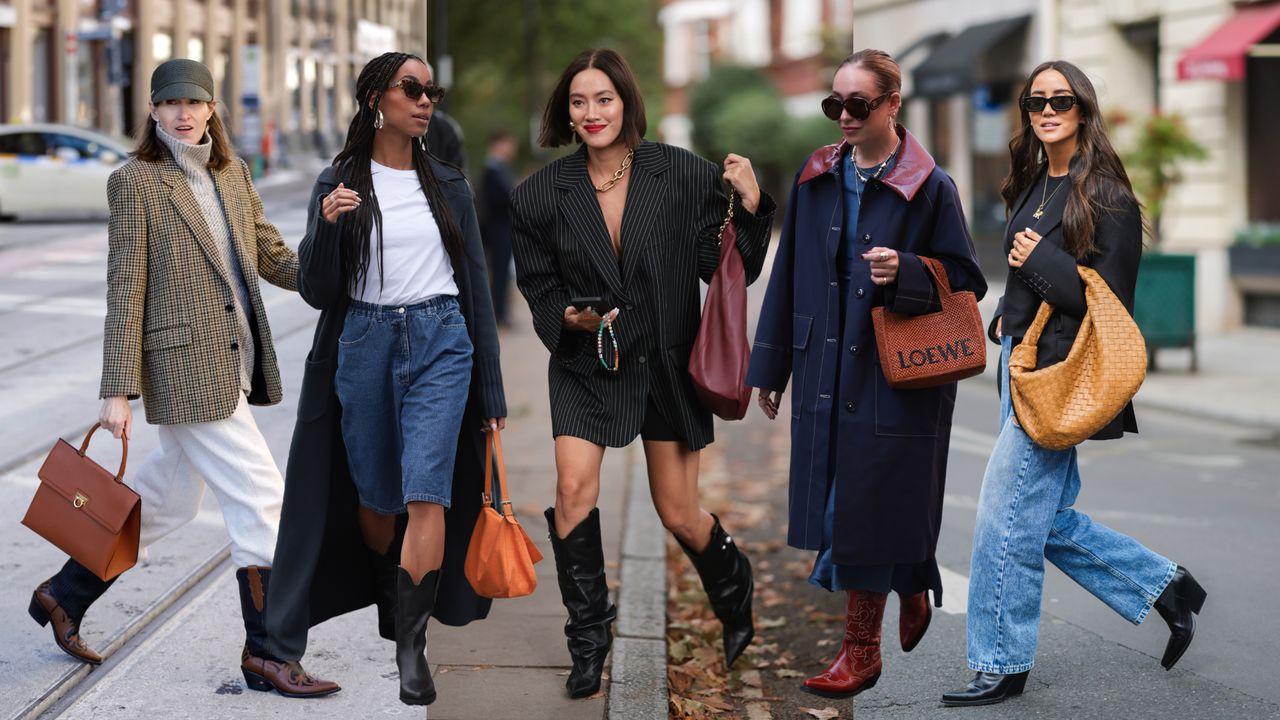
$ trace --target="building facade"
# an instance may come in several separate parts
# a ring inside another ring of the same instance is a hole
[[[158,64],[173,57],[187,57],[206,63],[213,73],[222,112],[242,153],[286,158],[290,152],[332,153],[343,136],[351,113],[353,79],[366,60],[386,50],[426,51],[426,0],[0,0],[0,118],[7,122],[60,121],[120,135],[131,134],[147,116],[150,75]]]

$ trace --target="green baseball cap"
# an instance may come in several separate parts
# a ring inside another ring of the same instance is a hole
[[[153,73],[151,79],[151,103],[157,103],[174,99],[191,99],[208,102],[213,100],[214,83],[209,69],[201,63],[190,59],[173,59],[160,64]]]

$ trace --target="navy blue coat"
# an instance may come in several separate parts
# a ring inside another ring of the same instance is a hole
[[[871,308],[882,305],[895,312],[915,315],[939,309],[936,292],[919,255],[940,259],[955,290],[971,290],[981,299],[986,289],[954,184],[910,133],[898,126],[903,145],[895,166],[882,180],[869,181],[860,204],[856,243],[863,248],[882,246],[898,250],[901,265],[896,282],[884,288],[872,283],[868,263],[859,261],[845,297],[840,296],[836,257],[842,234],[844,194],[839,172],[847,143],[819,148],[796,176],[756,334],[747,381],[753,387],[782,391],[794,379],[791,410],[790,515],[788,543],[801,549],[820,549],[829,479],[836,478],[833,538],[834,561],[848,565],[916,563],[933,558],[940,526],[955,383],[921,390],[890,390],[881,371],[871,320]],[[839,303],[846,303],[845,326],[839,328]],[[830,443],[836,443],[835,468],[830,467]]]

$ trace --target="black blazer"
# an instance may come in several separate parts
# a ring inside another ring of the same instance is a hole
[[[620,233],[621,257],[616,257],[587,171],[585,147],[550,164],[520,184],[512,193],[513,241],[518,286],[530,306],[537,334],[551,353],[549,372],[553,434],[579,437],[601,445],[619,447],[630,443],[640,431],[650,396],[666,421],[696,450],[713,441],[711,414],[698,403],[686,368],[701,319],[700,281],[709,282],[719,262],[718,231],[729,208],[718,166],[683,149],[647,141],[636,147]],[[597,358],[595,333],[565,331],[562,317],[571,297],[599,296],[621,311],[614,326],[621,354],[619,372],[604,370]],[[763,193],[754,216],[736,202],[734,219],[749,284],[758,276],[766,255],[775,203]]]
[[[995,331],[996,322],[1008,307],[1035,308],[1042,300],[1051,303],[1054,310],[1037,344],[1037,369],[1061,362],[1069,353],[1087,308],[1083,283],[1075,267],[1081,265],[1094,268],[1132,315],[1138,269],[1143,247],[1141,213],[1136,201],[1129,199],[1114,201],[1115,209],[1101,212],[1095,225],[1095,251],[1079,261],[1065,250],[1060,213],[1053,213],[1059,219],[1041,233],[1043,239],[1018,269],[1010,267],[1003,296],[988,330],[990,340],[1000,343]],[[1129,403],[1115,419],[1090,439],[1098,440],[1119,438],[1126,432],[1138,432],[1133,405]],[[1010,223],[1029,199],[1030,187],[1019,196],[1010,214]],[[1004,249],[1007,256],[1012,247],[1012,228],[1006,226]],[[1057,202],[1065,204],[1065,194]]]
[[[320,202],[340,183],[340,170],[330,166],[319,175],[310,197],[307,232],[300,246],[299,292],[306,302],[321,310],[310,354],[306,358],[297,418],[287,464],[280,530],[276,547],[266,620],[272,654],[284,660],[299,660],[305,651],[309,628],[329,618],[376,603],[382,620],[390,623],[394,608],[379,591],[378,564],[363,540],[356,519],[359,500],[349,472],[340,426],[342,408],[334,391],[338,342],[349,301],[339,248],[342,219],[332,224],[321,217]],[[470,390],[458,439],[451,508],[446,513],[445,554],[434,617],[448,625],[462,625],[487,615],[491,601],[475,594],[463,573],[465,554],[480,509],[484,470],[483,419],[506,416],[497,334],[471,192],[460,170],[433,160],[431,165],[465,240],[465,258],[452,269],[459,289],[458,301],[474,347]]]

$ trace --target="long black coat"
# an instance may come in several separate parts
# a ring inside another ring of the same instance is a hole
[[[377,598],[373,556],[364,542],[357,523],[358,495],[350,477],[340,425],[341,408],[333,386],[337,363],[337,346],[349,302],[339,250],[341,222],[330,224],[321,217],[318,204],[340,181],[339,171],[331,166],[321,173],[311,193],[307,233],[300,246],[299,292],[305,300],[322,311],[306,364],[286,475],[282,516],[267,605],[267,625],[273,652],[282,659],[299,660],[305,651],[308,629],[326,619],[376,603]],[[446,543],[437,604],[432,616],[448,625],[461,625],[486,616],[492,601],[476,596],[462,572],[466,549],[480,506],[483,481],[483,419],[506,416],[497,334],[485,272],[484,257],[470,188],[460,171],[433,160],[432,167],[465,238],[465,261],[454,263],[454,277],[459,289],[458,299],[474,348],[470,392],[459,436],[451,507],[446,514]],[[380,615],[391,609],[379,606]]]
[[[531,307],[536,333],[551,353],[549,373],[553,435],[571,435],[605,446],[624,447],[640,432],[650,394],[665,419],[684,437],[690,450],[698,450],[713,440],[712,415],[698,402],[686,368],[701,321],[699,281],[709,282],[719,262],[718,230],[729,208],[718,166],[681,148],[645,141],[635,151],[620,234],[621,258],[616,256],[587,171],[586,147],[545,167],[518,186],[512,195],[517,285]],[[563,330],[563,314],[571,297],[605,297],[607,308],[621,309],[614,327],[621,353],[618,373],[606,370],[598,362],[595,334]],[[764,193],[754,215],[736,203],[734,220],[748,284],[754,281],[764,264],[775,205]]]
[[[841,297],[836,253],[843,238],[844,196],[840,159],[850,151],[846,142],[818,149],[802,166],[791,193],[753,347],[747,384],[780,392],[792,380],[789,545],[804,549],[820,549],[829,484],[835,478],[833,557],[839,565],[915,564],[934,557],[942,516],[945,478],[956,383],[916,390],[890,389],[882,372],[871,320],[871,308],[881,305],[894,312],[917,316],[940,308],[935,288],[919,257],[937,258],[944,266],[953,289],[973,291],[980,299],[986,290],[954,184],[910,133],[898,126],[903,148],[894,167],[883,179],[869,181],[862,198],[856,227],[858,248],[886,246],[897,250],[901,264],[896,282],[886,288],[872,283],[868,263],[858,262],[846,296]],[[840,323],[840,304],[845,307],[843,328]]]
[[[1037,344],[1037,369],[1061,362],[1069,354],[1087,309],[1083,283],[1078,274],[1077,265],[1093,268],[1132,315],[1139,263],[1142,252],[1142,219],[1137,203],[1131,199],[1103,205],[1115,205],[1114,209],[1101,212],[1095,224],[1094,251],[1079,261],[1065,250],[1060,212],[1068,194],[1064,193],[1047,208],[1056,221],[1040,233],[1042,239],[1020,268],[1009,268],[1004,294],[987,332],[993,342],[1000,343],[994,328],[1006,309],[1016,307],[1033,315],[1043,299],[1055,308]],[[1137,433],[1136,415],[1131,401],[1119,415],[1090,439],[1097,440],[1118,439],[1126,432]],[[1033,182],[1019,197],[1011,209],[1009,224],[1019,214],[1036,186]],[[1008,226],[1005,235],[1005,254],[1011,250],[1014,228]]]

